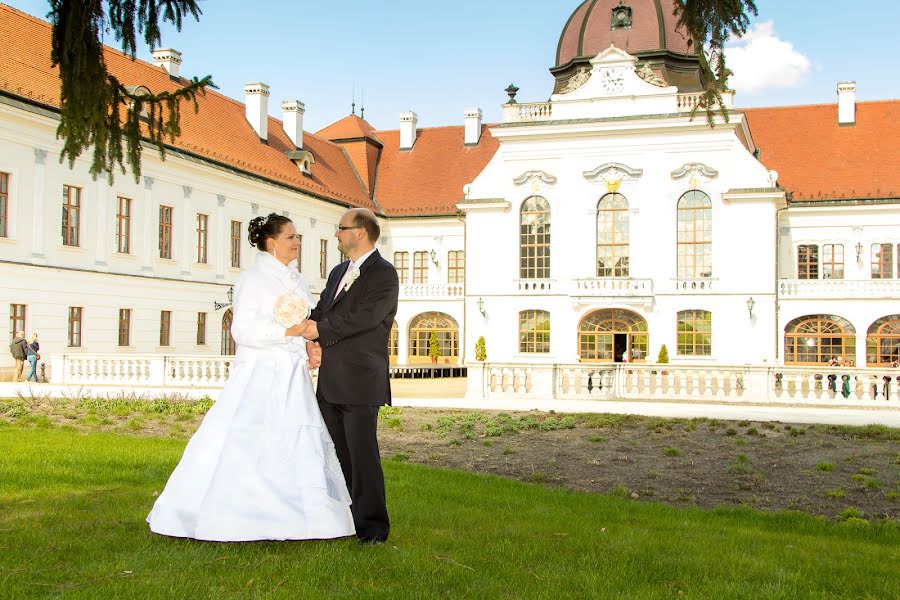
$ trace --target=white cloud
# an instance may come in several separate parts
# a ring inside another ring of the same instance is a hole
[[[733,74],[729,79],[729,87],[738,92],[754,93],[769,88],[782,88],[795,87],[804,81],[812,69],[812,64],[809,58],[797,50],[792,43],[779,38],[774,30],[774,21],[765,21],[754,26],[741,38],[729,43],[724,50],[728,65]]]

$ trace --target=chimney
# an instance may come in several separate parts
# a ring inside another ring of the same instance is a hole
[[[465,108],[464,114],[465,132],[465,146],[476,145],[480,142],[482,124],[482,110],[478,107]]]
[[[400,150],[409,150],[413,148],[416,140],[417,116],[415,112],[405,112],[400,114]]]
[[[180,76],[181,52],[170,48],[165,49],[157,49],[152,51],[152,59],[155,66],[160,67],[166,70],[171,78],[178,79]]]
[[[856,82],[839,82],[837,86],[838,100],[838,121],[839,125],[854,125],[855,121],[856,103],[855,99],[856,91]]]
[[[305,105],[301,102],[297,100],[288,100],[282,102],[282,115],[283,127],[285,132],[294,144],[297,149],[303,149],[303,118],[305,111]]]
[[[268,108],[269,86],[264,83],[259,82],[245,84],[245,103],[246,117],[249,122],[258,135],[261,140],[267,140]]]

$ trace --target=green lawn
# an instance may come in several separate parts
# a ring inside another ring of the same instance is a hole
[[[143,520],[186,443],[182,440],[77,432],[63,428],[31,428],[2,424],[0,428],[0,598],[55,596],[82,598],[280,597],[291,598],[744,598],[900,598],[900,532],[895,524],[833,524],[798,514],[766,514],[745,510],[698,511],[570,492],[500,479],[387,461],[386,472],[393,531],[388,545],[362,549],[349,541],[221,544],[164,538],[151,534]]]

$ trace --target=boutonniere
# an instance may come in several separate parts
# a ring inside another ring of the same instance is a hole
[[[347,281],[344,286],[344,291],[347,292],[355,281],[360,275],[360,270],[354,266],[351,270]]]

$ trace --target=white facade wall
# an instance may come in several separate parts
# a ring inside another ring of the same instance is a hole
[[[254,216],[276,212],[289,215],[303,238],[302,270],[316,295],[326,284],[319,274],[320,239],[328,241],[328,271],[340,261],[334,231],[345,208],[171,152],[163,163],[153,149],[144,153],[142,179],[136,183],[130,174],[119,174],[111,187],[105,179],[91,180],[88,157],[79,158],[72,169],[58,160],[61,145],[54,135],[58,122],[54,116],[0,102],[0,171],[10,174],[8,238],[0,238],[0,316],[9,328],[10,304],[26,304],[26,331],[39,333],[43,353],[76,352],[93,354],[111,352],[202,354],[220,354],[222,310],[214,311],[213,302],[226,302],[226,292],[242,270],[231,266],[230,234],[231,220],[242,222],[241,268],[249,267],[256,251],[246,240],[247,224]],[[63,246],[61,218],[64,184],[81,188],[79,247]],[[116,199],[121,196],[132,199],[131,253],[119,255],[116,244]],[[159,258],[159,205],[174,207],[172,259]],[[81,349],[67,348],[67,318],[69,306],[84,307]],[[197,263],[197,213],[208,214],[208,264]],[[131,347],[117,347],[118,308],[132,308]],[[159,348],[160,313],[163,309],[172,311],[171,347]],[[207,312],[207,345],[196,346],[197,312]],[[0,369],[9,370],[13,360],[7,351],[0,356]]]

